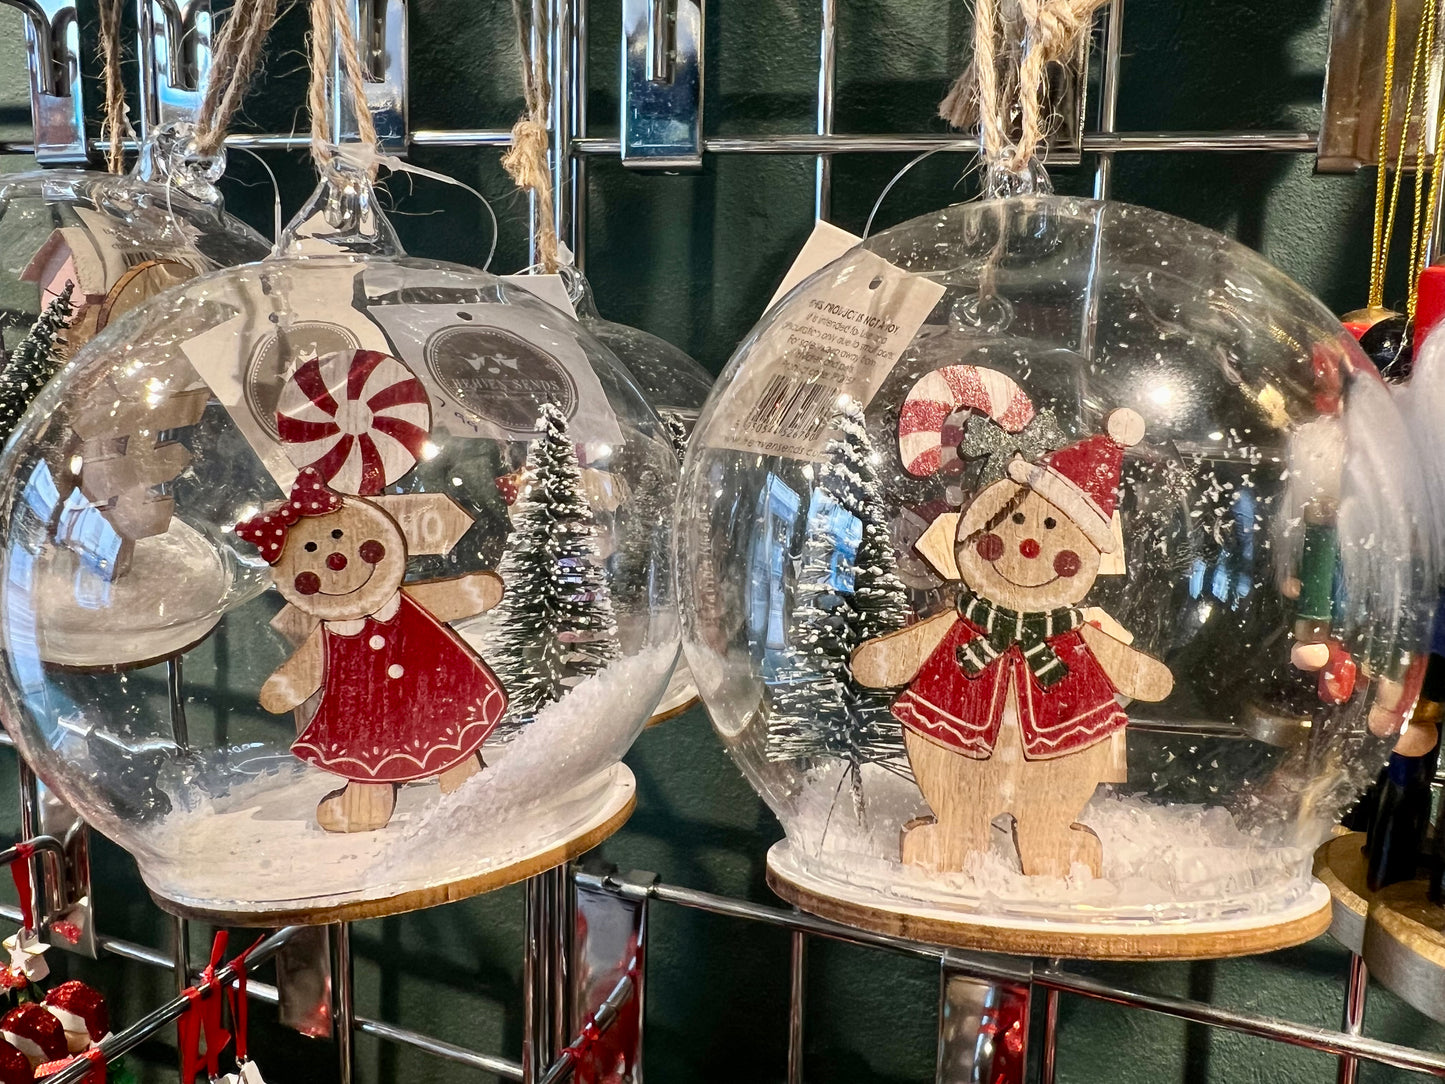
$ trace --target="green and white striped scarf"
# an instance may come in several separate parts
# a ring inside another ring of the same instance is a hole
[[[970,677],[976,677],[1014,644],[1018,645],[1029,668],[1041,686],[1048,687],[1063,679],[1069,669],[1047,642],[1049,638],[1078,628],[1084,621],[1082,609],[1071,607],[1045,611],[1016,611],[995,605],[967,591],[961,591],[956,599],[959,614],[982,630],[982,634],[957,648],[958,663]]]

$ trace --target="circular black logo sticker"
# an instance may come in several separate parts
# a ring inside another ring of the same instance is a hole
[[[360,345],[358,339],[344,326],[318,321],[298,321],[265,338],[256,349],[246,369],[244,392],[247,405],[258,424],[274,439],[279,439],[276,420],[277,403],[283,386],[303,359],[339,351],[356,350]]]
[[[447,395],[476,417],[512,433],[529,433],[535,430],[540,404],[551,402],[570,419],[575,412],[579,392],[573,378],[556,358],[516,334],[494,326],[452,326],[433,335],[426,345],[425,356],[429,372]]]

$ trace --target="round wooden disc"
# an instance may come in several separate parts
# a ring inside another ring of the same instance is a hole
[[[1362,954],[1370,974],[1419,1011],[1438,1021],[1445,1022],[1445,908],[1429,901],[1425,880],[1414,880],[1385,887],[1374,895],[1365,925]]]
[[[1280,913],[1251,919],[1169,923],[1077,922],[1006,918],[995,915],[969,915],[908,902],[808,874],[800,867],[787,840],[770,848],[767,867],[768,886],[785,901],[820,917],[876,933],[944,946],[1021,955],[1106,960],[1167,959],[1205,959],[1249,955],[1294,946],[1322,934],[1330,925],[1330,903],[1327,889],[1317,883],[1301,904]]]
[[[1361,953],[1370,894],[1366,884],[1366,857],[1364,853],[1365,833],[1352,832],[1333,837],[1315,852],[1314,875],[1330,890],[1332,914],[1329,932],[1340,944],[1356,953]]]
[[[593,848],[615,833],[628,819],[636,805],[636,780],[627,765],[617,764],[613,770],[612,786],[593,817],[566,839],[555,841],[502,865],[485,868],[480,872],[379,898],[365,897],[306,907],[259,907],[241,910],[212,908],[169,900],[147,884],[149,892],[159,907],[173,915],[228,926],[275,928],[292,924],[312,925],[380,918],[461,900],[513,884],[564,863]]]

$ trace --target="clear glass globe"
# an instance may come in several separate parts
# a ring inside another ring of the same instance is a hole
[[[676,487],[677,463],[666,431],[613,356],[577,322],[494,276],[459,266],[367,252],[321,228],[289,234],[287,255],[198,277],[104,328],[47,387],[9,445],[0,470],[7,575],[0,590],[7,649],[0,684],[4,723],[41,777],[97,828],[132,852],[150,889],[178,909],[251,921],[373,902],[373,914],[494,886],[489,877],[597,830],[630,809],[631,779],[618,763],[666,687],[678,649],[667,521],[644,512],[648,479]]]
[[[719,735],[787,832],[769,868],[850,904],[986,922],[1101,924],[1241,920],[1320,910],[1310,859],[1344,807],[1376,775],[1417,694],[1430,571],[1419,481],[1399,413],[1374,369],[1326,308],[1253,252],[1205,228],[1140,207],[1040,194],[954,206],[876,235],[791,291],[746,337],[721,377],[692,438],[676,525],[685,654]]]
[[[714,382],[711,374],[689,355],[665,339],[641,329],[606,319],[599,314],[590,285],[584,275],[574,267],[564,267],[560,271],[580,322],[621,361],[666,428],[681,465],[692,431]],[[678,714],[698,701],[697,688],[685,663],[680,661],[666,690],[657,705],[653,720],[657,723]],[[668,520],[675,505],[676,489],[647,488],[659,516]]]
[[[174,174],[187,177],[188,184],[148,182],[137,176],[73,170],[47,170],[0,176],[0,326],[6,350],[15,348],[42,310],[71,282],[72,325],[65,340],[72,351],[112,321],[172,285],[214,269],[263,258],[271,245],[249,227],[221,210],[219,199],[206,176],[191,178],[177,167]]]

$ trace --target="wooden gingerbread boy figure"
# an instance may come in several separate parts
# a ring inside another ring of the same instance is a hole
[[[1023,873],[1065,876],[1076,861],[1100,875],[1102,851],[1098,838],[1076,820],[1098,783],[1112,777],[1112,741],[1128,720],[1116,694],[1148,701],[1164,700],[1173,687],[1168,667],[1086,620],[1079,606],[1098,576],[1102,557],[1118,546],[1112,526],[1124,448],[1142,439],[1144,420],[1132,410],[1116,410],[1107,419],[1106,432],[1052,452],[1034,464],[1017,455],[1007,465],[1006,476],[983,489],[961,512],[940,516],[917,546],[949,578],[962,581],[955,607],[860,646],[851,660],[854,679],[869,687],[908,686],[891,708],[903,725],[910,764],[935,817],[905,828],[902,860],[942,871],[962,869],[968,855],[989,851],[993,819],[1011,813]]]

